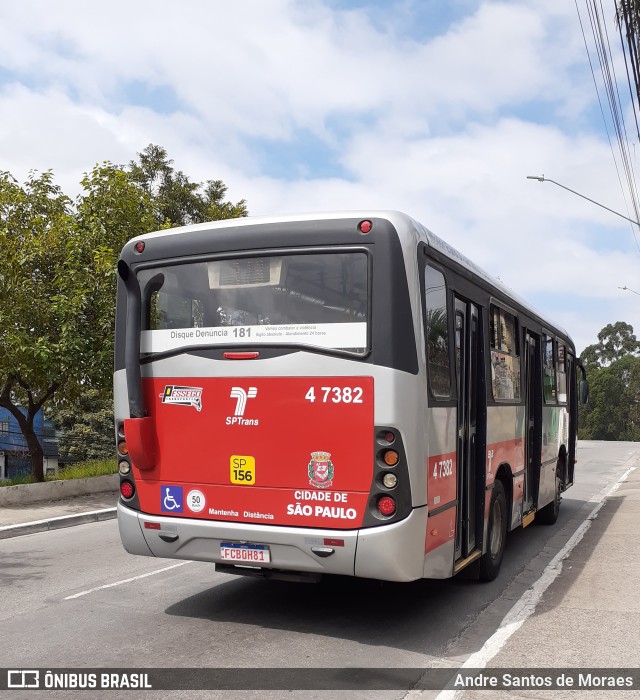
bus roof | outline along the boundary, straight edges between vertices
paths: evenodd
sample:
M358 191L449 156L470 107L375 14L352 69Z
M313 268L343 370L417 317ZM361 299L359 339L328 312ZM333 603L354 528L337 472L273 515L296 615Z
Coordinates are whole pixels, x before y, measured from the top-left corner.
M550 331L554 331L571 342L570 336L564 329L541 313L500 280L492 276L448 243L411 217L399 211L387 210L337 210L335 211L290 214L278 216L251 216L189 225L160 230L131 239L130 244L140 240L178 234L238 227L325 220L379 218L388 220L405 240L401 240L403 247L410 242L424 241L427 245L458 265L467 270L495 289L512 304L533 315ZM413 237L414 241L407 240L407 234Z

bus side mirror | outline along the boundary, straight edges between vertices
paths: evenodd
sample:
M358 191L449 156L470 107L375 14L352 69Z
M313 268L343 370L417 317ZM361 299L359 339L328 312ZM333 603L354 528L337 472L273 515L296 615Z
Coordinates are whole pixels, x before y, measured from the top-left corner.
M579 400L581 404L587 404L589 397L589 385L587 379L582 379L579 383Z

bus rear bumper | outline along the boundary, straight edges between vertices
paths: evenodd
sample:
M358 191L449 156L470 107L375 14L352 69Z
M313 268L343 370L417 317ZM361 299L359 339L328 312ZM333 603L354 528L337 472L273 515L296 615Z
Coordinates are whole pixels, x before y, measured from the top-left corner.
M121 539L125 550L132 554L227 564L220 556L220 542L247 542L269 546L271 562L261 567L280 570L365 577L394 581L411 581L422 577L424 562L424 542L426 522L426 508L414 509L407 519L397 523L361 530L342 531L272 526L147 515L139 513L118 502L118 522ZM314 553L313 548L331 548L334 552L324 557Z

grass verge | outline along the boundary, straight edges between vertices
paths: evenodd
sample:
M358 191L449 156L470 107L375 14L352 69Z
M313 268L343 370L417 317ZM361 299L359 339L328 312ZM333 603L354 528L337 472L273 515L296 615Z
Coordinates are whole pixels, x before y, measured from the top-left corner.
M73 464L60 469L57 476L52 475L46 476L46 481L64 480L100 476L118 473L117 461L114 457L109 459L97 459ZM0 481L0 487L22 484L34 483L34 479L30 476L24 476L4 481Z

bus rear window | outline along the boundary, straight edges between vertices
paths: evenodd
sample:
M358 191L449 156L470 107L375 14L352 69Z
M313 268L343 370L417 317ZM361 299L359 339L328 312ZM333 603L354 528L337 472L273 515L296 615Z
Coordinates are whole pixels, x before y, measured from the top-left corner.
M140 271L138 275L143 303L141 352L146 354L167 351L186 346L285 344L308 345L364 355L368 349L368 260L365 252L325 253L255 256L168 265Z

